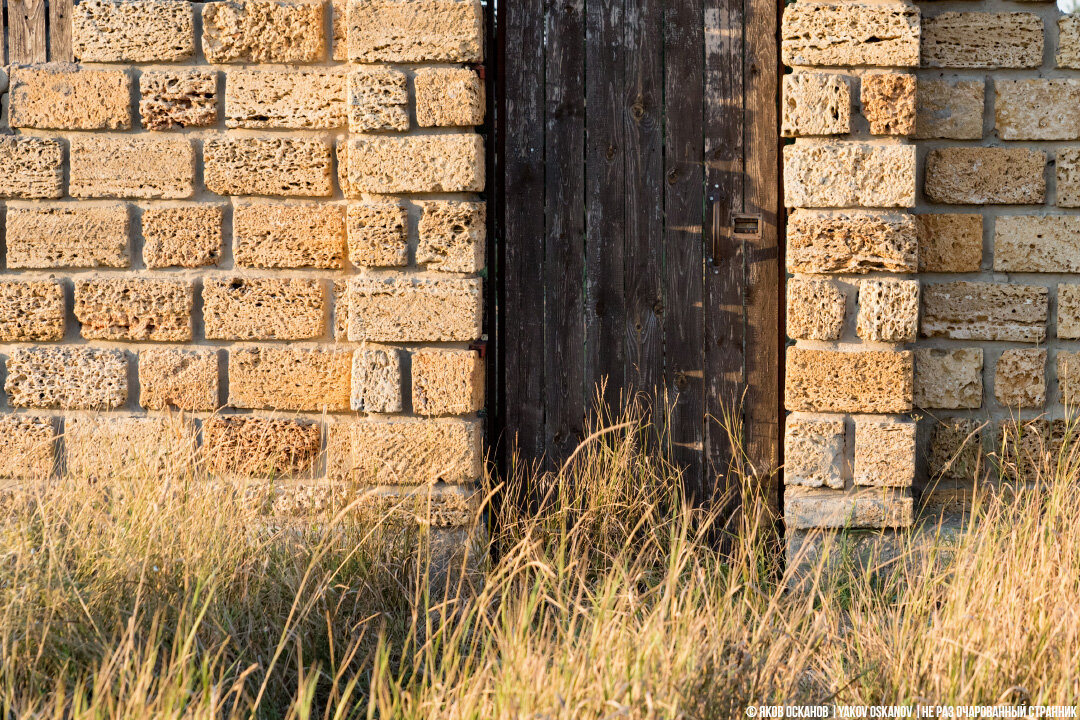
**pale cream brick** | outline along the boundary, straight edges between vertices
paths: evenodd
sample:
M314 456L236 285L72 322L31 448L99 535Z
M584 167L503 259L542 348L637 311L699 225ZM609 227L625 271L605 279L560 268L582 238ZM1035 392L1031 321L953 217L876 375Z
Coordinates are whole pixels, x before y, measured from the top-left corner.
M483 58L483 12L480 0L349 0L347 19L348 56L350 61L367 63L380 62L412 63L417 62L481 62Z
M310 473L320 452L322 431L319 425L310 421L247 416L225 416L217 415L203 423L203 450L208 471L213 475L245 477L275 477Z
M130 97L131 79L127 71L83 68L72 64L50 63L31 66L12 66L9 77L9 122L12 127L65 130L130 129L132 124Z
M417 123L422 127L478 126L483 124L485 112L485 94L483 84L475 71L467 68L421 68L416 71L414 81L416 96L416 111Z
M152 410L161 410L172 408L190 412L211 412L218 408L219 384L218 351L214 349L148 349L139 351L138 364L138 374L140 389L140 406Z
M7 268L108 267L130 267L129 212L127 206L121 203L94 205L79 203L67 203L58 205L7 206L6 216Z
M850 131L851 101L851 84L848 76L832 73L818 73L805 72L785 75L783 79L782 122L782 136L789 137L846 134Z
M197 449L195 428L189 421L177 416L117 416L97 414L66 418L63 438L65 447L66 475L81 479L102 480L111 477L135 477L164 478L171 476L188 477L195 462Z
M362 277L350 279L348 285L348 339L352 341L405 342L470 341L480 338L482 314L481 281L474 278L437 279L402 275L381 277Z
M913 354L909 351L877 351L849 352L792 347L787 350L786 362L785 407L791 411L835 412L896 413L910 412L912 405Z
M1062 339L1080 339L1080 285L1074 284L1058 284L1057 289L1057 336Z
M184 137L107 135L101 134L79 134L70 136L70 171L69 194L74 197L91 198L125 197L147 199L152 198L177 199L190 197L194 192L195 156L191 141Z
M360 412L377 413L388 413L401 412L403 408L402 395L402 351L391 348L364 348L355 350L353 355L351 405L352 409Z
M915 132L916 112L916 79L914 75L906 73L893 73L875 72L864 75L861 80L860 99L864 115L869 123L871 133L877 135L911 135Z
M920 41L919 10L912 5L901 3L866 4L849 2L804 2L785 6L781 27L781 52L784 65L868 66L915 66L919 64Z
M983 217L978 214L925 214L916 216L919 244L919 272L942 273L977 272L981 269L983 249Z
M983 115L985 99L985 82L980 80L926 79L920 78L918 82L916 127L914 139L981 139L983 135Z
M922 290L922 308L921 333L924 337L1021 342L1041 342L1045 339L1048 313L1048 291L1046 287L1011 284L960 281L956 282L925 285Z
M867 341L898 343L914 342L917 330L919 313L919 280L874 279L859 281L857 335Z
M337 179L340 187L345 198L352 199L358 199L362 198L363 194L349 179L349 164L348 159L349 151L348 136L338 139L335 143L335 155L337 163Z
M82 0L75 4L72 14L72 44L75 59L82 62L166 62L186 59L194 54L194 22L192 3L166 0Z
M1073 14L1067 14L1058 18L1059 33L1056 60L1058 67L1076 69L1080 69L1080 16Z
M50 199L63 197L64 165L64 151L62 142L55 138L43 138L23 136L2 136L0 140L0 198Z
M47 479L53 474L55 463L54 448L56 434L52 418L8 414L0 417L0 478L7 479L39 481Z
M342 206L318 203L302 204L287 204L244 202L235 204L233 211L233 251L236 264L242 266L272 268L342 268L345 254L345 222Z
M1003 272L1031 272L1076 273L1080 271L1080 216L1057 215L1053 216L1030 216L1005 216L997 218L995 224L994 269Z
M1002 13L980 12L947 12L922 19L922 66L927 67L968 68L1035 68L1042 64L1044 42L1042 20L1035 14L1018 12Z
M909 489L866 489L852 493L843 493L832 490L793 487L784 497L784 516L786 527L797 529L826 528L832 529L851 528L875 528L908 527L914 522L914 505Z
M785 423L784 454L784 485L800 485L810 487L826 487L843 490L845 483L844 475L845 461L845 424L842 417L816 418L796 414L788 417Z
M1010 349L1003 352L996 365L994 385L995 397L1000 404L1010 408L1041 408L1045 402L1047 349Z
M349 410L352 352L347 350L263 347L231 350L229 354L229 405L239 408L291 411L332 412Z
M152 130L164 130L174 127L208 127L216 124L218 112L217 73L211 69L180 68L172 69L143 71L139 78L140 97L139 110L143 127Z
M318 138L234 137L215 137L204 142L204 179L207 189L220 195L272 195L326 197L333 193L331 150L329 143Z
M9 355L6 362L7 373L4 388L11 406L18 407L100 410L118 408L126 403L128 391L127 373L128 361L123 351L69 346L14 349Z
M850 142L836 142L824 144L797 144L784 147L784 189L785 203L790 207L911 207L915 201L915 180L916 162L915 147L910 145L873 145Z
M418 226L419 238L415 261L431 270L476 273L485 267L486 231L486 202L436 201L422 201L417 203L422 213Z
M1061 402L1070 408L1075 408L1080 402L1080 352L1059 350L1056 359L1058 387Z
M231 128L328 129L344 126L346 117L345 89L346 75L338 70L313 70L229 70L226 75L225 106L225 124Z
M175 341L187 341L192 339L192 312L194 300L194 283L189 280L153 279L142 277L104 277L75 281L74 315L81 324L81 334L85 339Z
M372 66L355 69L348 75L347 92L347 105L349 128L351 132L364 132L390 130L403 131L409 130L407 76L401 71L385 67Z
M404 206L395 202L350 203L347 212L347 228L350 263L362 267L382 267L403 266L408 264L407 212Z
M872 420L860 418L855 421L855 453L854 484L859 486L908 488L914 484L916 472L916 423L909 420Z
M296 340L317 338L323 334L325 323L325 292L319 280L292 278L249 278L236 276L206 278L203 290L203 308L205 337L210 340Z
M442 415L456 415L474 413L480 410L484 403L484 364L477 351L469 350L447 349L424 349L412 352L412 408L416 414L425 416Z
M994 82L996 96L995 103L996 130L1001 140L1066 140L1080 138L1080 80L1059 78L1051 79L1038 78L1016 79L997 78Z
M914 402L916 407L927 409L945 409L980 408L982 403L982 388L983 350L979 348L968 348L951 350L922 348L916 350L915 359Z
M142 214L143 258L147 268L183 267L192 268L216 264L221 259L223 240L223 206L218 204L200 203L180 206L157 206L145 209Z
M324 60L327 53L327 40L325 30L325 3L282 0L241 0L234 2L210 2L202 7L203 32L202 45L207 61L213 63L245 62L256 63L306 63Z
M1080 148L1059 148L1056 152L1056 205L1065 208L1080 207Z
M330 480L362 482L377 485L405 485L472 482L481 476L483 464L481 425L479 421L453 418L428 419L396 418L392 419L371 419L335 423L329 426L327 442L327 473Z
M895 213L835 213L797 209L790 215L787 230L787 265L789 271L803 273L864 273L875 271L902 273L914 273L917 269L919 247L917 237L915 220L912 215Z
M928 463L931 479L971 481L980 475L980 470L983 465L982 440L983 423L976 419L966 418L944 418L934 424L930 436Z
M438 192L483 192L485 180L484 142L481 135L466 133L400 137L371 135L352 137L348 142L349 151L347 155L349 183L362 192L383 193Z
M834 282L817 279L796 279L787 281L787 335L793 339L836 340L840 338L844 323L846 303L846 294L841 286Z
M332 20L332 48L331 59L335 61L348 61L347 32L347 12L348 0L332 0L331 4Z
M64 295L63 286L59 280L9 280L0 280L0 342L33 342L62 340L64 334L65 322Z
M926 160L924 191L929 201L950 204L1041 204L1045 201L1046 185L1044 174L1047 161L1046 152L1024 148L955 147L930 150Z

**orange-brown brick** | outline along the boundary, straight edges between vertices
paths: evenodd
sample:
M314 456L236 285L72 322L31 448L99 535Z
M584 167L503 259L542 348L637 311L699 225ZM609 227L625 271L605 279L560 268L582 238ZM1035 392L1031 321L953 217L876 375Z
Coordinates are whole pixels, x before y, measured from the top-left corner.
M404 63L427 62L480 62L483 58L483 30L482 7L478 0L350 0L347 15L347 38L350 61L363 63L384 62Z
M289 0L237 0L228 2L211 2L203 6L202 15L203 28L202 45L207 61L214 63L242 62L291 63L319 62L326 57L325 3L296 2Z
M330 144L323 139L290 137L223 137L210 138L204 142L204 179L207 189L220 195L271 195L325 197L333 193Z
M345 73L335 70L261 70L231 70L226 73L225 114L226 126L231 128L328 129L345 125Z
M74 134L69 137L70 153L70 196L85 198L152 198L177 199L190 197L194 191L195 157L191 141L184 137L157 135L109 135L95 134Z
M103 277L76 281L74 313L81 326L81 335L87 339L173 341L189 341L192 336L192 313L194 298L194 283L189 280L157 279L142 277Z
M419 238L416 254L416 263L426 265L428 269L453 272L477 273L485 266L486 228L486 204L482 202L438 201L423 201L418 203L422 212L418 227Z
M82 68L70 64L51 63L32 66L13 66L10 75L9 103L11 127L67 130L130 129L132 122L130 99L131 76L124 70Z
M287 411L349 411L352 356L351 350L311 349L264 347L231 350L229 356L229 402L233 407Z
M214 349L185 350L165 348L139 351L138 370L140 390L139 402L142 407L153 410L162 410L172 407L187 411L214 411L218 405L219 384L218 351Z
M300 204L258 203L236 203L233 210L233 253L238 266L276 268L339 268L343 266L345 250L345 224L342 206L316 203Z
M293 475L310 472L319 454L321 445L321 430L318 424L309 421L248 416L214 416L203 424L203 448L208 470L213 474L244 477Z
M407 212L404 206L395 202L366 202L349 204L347 215L349 258L354 265L365 267L387 267L408 265Z
M223 218L223 205L200 203L171 206L157 206L145 209L142 214L143 258L147 268L182 267L191 268L216 264L221 257L223 238L222 224Z
M484 371L483 362L475 350L425 349L412 353L412 402L414 412L420 415L448 415L473 413L482 408L484 397Z
M295 340L316 338L323 334L325 322L325 292L320 282L316 280L294 278L250 278L229 276L205 279L203 291L203 310L206 339L218 340Z
M152 130L164 130L174 127L205 127L215 125L217 118L217 74L214 70L185 68L181 69L147 70L142 72L139 79L140 95L139 109L143 127Z
M909 135L915 132L916 112L916 79L914 75L905 73L886 73L877 72L864 75L861 82L861 101L864 115L869 123L871 133L878 135Z
M8 206L6 214L7 248L7 265L9 269L75 267L130 267L130 218L127 205L119 203L98 204L64 203L53 205Z
M62 283L57 280L13 280L0 280L0 342L14 342L56 341L63 338L65 324L64 293Z
M63 195L64 163L64 148L59 139L22 136L0 136L0 197L37 199L58 198Z
M914 360L911 351L874 351L852 352L788 348L786 370L785 406L789 410L824 412L905 413L912 409Z

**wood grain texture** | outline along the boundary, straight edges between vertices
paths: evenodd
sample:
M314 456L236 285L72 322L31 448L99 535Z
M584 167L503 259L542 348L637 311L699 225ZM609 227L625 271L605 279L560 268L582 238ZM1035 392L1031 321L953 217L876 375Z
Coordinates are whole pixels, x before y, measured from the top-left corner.
M8 39L10 62L22 64L43 63L47 60L45 4L44 0L8 0Z
M72 7L72 0L49 0L48 17L49 44L48 51L49 60L53 62L73 62L71 17Z

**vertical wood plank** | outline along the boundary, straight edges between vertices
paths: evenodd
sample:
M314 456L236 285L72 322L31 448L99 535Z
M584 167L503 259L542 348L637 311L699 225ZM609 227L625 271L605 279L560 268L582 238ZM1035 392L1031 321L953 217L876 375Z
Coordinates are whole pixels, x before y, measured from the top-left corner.
M48 57L51 62L73 62L71 17L72 0L49 0L49 21L48 25L49 37Z
M546 338L542 349L547 381L545 387L546 434L545 441L550 465L564 461L582 439L586 412L584 312L585 218L585 187L584 0L550 0L547 15L546 109L545 157L546 199L545 280L547 295L545 310Z
M665 222L663 238L664 272L663 278L664 294L665 385L669 403L666 432L673 460L683 468L686 486L697 498L702 495L705 403L704 394L703 257L703 154L704 150L703 111L703 8L701 0L684 0L668 7L664 23L665 129L665 176L664 191Z
M8 37L11 63L29 64L34 63L44 63L46 59L45 0L8 0Z
M3 30L7 25L6 19L7 13L4 7L5 3L0 3L0 63L7 64L8 61L6 55L6 34Z

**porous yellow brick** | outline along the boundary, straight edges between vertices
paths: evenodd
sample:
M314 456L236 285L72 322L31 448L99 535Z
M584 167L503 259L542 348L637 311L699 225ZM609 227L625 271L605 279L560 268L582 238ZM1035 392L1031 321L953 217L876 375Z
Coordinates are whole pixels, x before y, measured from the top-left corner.
M236 264L242 266L272 268L343 268L345 249L345 220L342 206L319 203L291 204L243 202L235 205L233 211L233 251Z
M417 123L422 127L474 126L483 124L485 112L485 97L484 86L476 72L467 68L420 68L415 75L416 109Z
M347 0L332 0L331 4L332 22L332 48L331 59L335 61L347 61L348 57L347 36Z
M194 26L193 7L191 3L166 0L83 0L75 4L72 13L72 45L75 59L82 62L166 62L186 59L194 55Z
M783 76L782 88L782 135L787 137L831 135L847 134L850 130L851 100L850 78L846 75L830 73L800 72Z
M7 266L11 269L73 267L130 267L129 211L125 204L113 203L102 205L79 203L66 203L57 205L8 206L6 213Z
M855 421L855 456L854 479L855 485L862 486L907 488L913 485L916 473L916 424L909 420L872 420L860 418Z
M140 389L140 406L152 410L161 410L172 408L192 412L210 412L218 407L219 384L218 351L214 349L181 349L141 349L138 359L138 373Z
M63 438L65 447L66 474L77 479L101 480L111 477L188 477L195 463L197 450L195 428L190 422L180 416L118 416L96 414L66 418Z
M407 76L402 72L388 67L371 66L354 69L349 75L347 85L347 105L349 128L351 132L365 132L386 130L403 131L409 129Z
M1047 161L1046 152L1025 148L954 147L931 150L926 157L924 191L929 201L950 204L1041 204L1045 201L1046 185L1044 174Z
M843 417L817 417L794 414L785 421L784 456L784 485L796 485L842 489L845 484L844 472L845 460L845 425Z
M419 238L416 255L417 263L425 265L431 270L476 273L485 267L486 233L486 202L438 201L422 201L417 203L422 212L418 227Z
M787 528L802 529L820 528L824 529L909 527L914 521L914 505L910 489L865 489L855 492L843 492L827 489L793 487L784 497L784 518Z
M4 388L11 406L18 407L100 410L118 408L126 402L128 389L127 376L128 357L121 351L69 346L20 348L11 351L6 362L7 375Z
M978 214L922 214L916 216L919 242L919 272L950 273L957 272L978 272L981 268L983 249L983 217Z
M913 355L910 351L874 351L852 352L796 348L788 348L786 360L785 406L788 410L822 412L905 413L912 409Z
M874 279L859 281L859 309L856 328L858 336L865 340L879 342L906 343L915 341L919 314L919 284L917 280Z
M69 195L83 198L108 198L112 197L180 199L189 197L194 193L195 155L191 141L185 137L136 135L72 134L69 139L70 149L70 170Z
M1012 79L995 77L995 118L998 137L1004 140L1067 140L1080 138L1080 80L1063 78L1048 79L1040 78Z
M1075 69L1080 68L1080 16L1073 14L1067 14L1058 18L1058 45L1056 60L1058 67Z
M877 135L909 135L915 132L916 114L916 79L914 74L874 72L862 76L860 97L864 115L869 123L871 133Z
M1041 408L1045 402L1047 349L1009 349L1004 351L998 360L995 370L994 390L997 401L1004 406L1011 408Z
M958 282L926 284L922 289L922 307L921 334L925 337L946 337L954 339L992 340L1041 343L1045 338L1048 313L1048 291L1046 287L1011 284L960 281Z
M916 350L915 369L915 406L926 409L973 409L981 407L983 384L982 376L983 364L983 352L982 348L942 349L921 348Z
M230 276L209 278L204 281L203 306L205 337L211 340L296 340L317 338L323 334L325 322L325 292L319 280L292 278L253 278Z
M210 418L203 423L203 450L208 472L218 476L259 477L278 477L284 475L297 475L311 472L321 449L321 430L318 424L304 420L268 418L264 417L219 415Z
M204 179L207 189L220 195L270 195L326 197L333 193L331 150L329 143L323 139L290 137L285 138L217 137L204 142Z
M347 350L263 347L231 350L229 356L229 405L239 408L290 411L333 412L349 410L352 352Z
M474 278L434 278L397 275L386 277L359 277L348 280L348 339L352 341L409 342L471 341L480 338L482 316L481 281Z
M148 268L183 267L192 268L216 264L221 258L223 239L222 223L224 206L216 204L200 203L174 206L158 206L147 208L142 212L143 260Z
M840 338L843 329L846 305L846 294L841 286L836 283L819 279L801 279L797 278L787 281L787 335L795 339L836 340Z
M402 137L373 135L352 137L348 142L348 182L360 192L383 193L440 192L479 192L484 190L485 176L484 142L480 134L460 133Z
M412 410L419 415L457 415L478 412L484 405L484 364L477 351L453 349L424 349L412 352Z
M0 284L0 342L26 342L55 341L63 338L65 323L64 292L60 280L2 280Z
M328 129L345 125L346 112L345 93L346 75L338 70L229 70L226 74L225 107L225 124L229 128Z
M92 69L69 64L49 63L44 65L12 66L9 78L9 122L12 127L66 130L130 129L132 124L130 96L132 80L126 70Z
M981 79L975 80L929 79L919 79L917 90L917 110L915 139L981 139L983 135L983 121L985 82Z
M52 475L55 464L54 448L55 444L55 427L51 418L9 414L0 417L0 478L9 479L38 481L47 479Z
M781 52L784 65L867 66L915 66L919 64L920 41L920 15L916 6L905 3L866 4L850 2L804 2L786 5L781 24Z
M875 271L902 273L916 273L919 250L914 216L908 214L892 213L845 212L840 213L797 209L789 217L787 233L787 263L789 271L803 273L864 273Z
M914 145L876 145L848 142L836 142L824 144L797 144L784 147L784 202L790 207L911 207L915 201L916 154Z
M351 405L352 409L360 412L377 413L401 412L403 408L402 395L401 351L392 348L368 347L355 350L353 356Z
M1071 148L1063 147L1056 150L1056 205L1065 208L1080 207L1080 148Z
M479 421L450 418L428 419L396 418L392 419L368 419L335 423L329 426L327 441L327 474L331 480L360 482L375 485L418 485L438 482L453 483L471 482L479 478L482 471L482 429Z
M1057 336L1062 339L1080 339L1080 285L1074 284L1058 284L1057 289Z
M217 120L217 74L214 70L186 68L182 69L148 70L142 72L139 79L140 97L139 108L143 127L152 130L164 130L174 127L206 127L214 125Z
M74 315L81 324L81 334L85 339L175 341L189 341L193 335L191 315L194 301L194 283L189 280L155 279L140 277L102 277L75 281Z
M923 67L968 68L1034 68L1042 64L1044 42L1042 21L1037 14L1017 12L998 13L986 12L946 12L922 19L922 40L921 57Z
M365 202L349 204L347 212L349 259L352 264L362 267L382 267L403 266L408 264L407 212L404 206L396 202Z
M63 145L59 139L9 135L0 137L0 197L11 198L44 199L63 197L64 163Z
M325 29L325 3L284 0L240 0L235 2L210 2L203 6L202 15L203 30L202 41L203 52L208 62L215 63L246 62L255 63L305 63L323 61L328 53Z
M366 63L383 62L411 63L420 62L481 62L483 58L483 12L480 0L349 0L347 15L348 56L350 61Z

